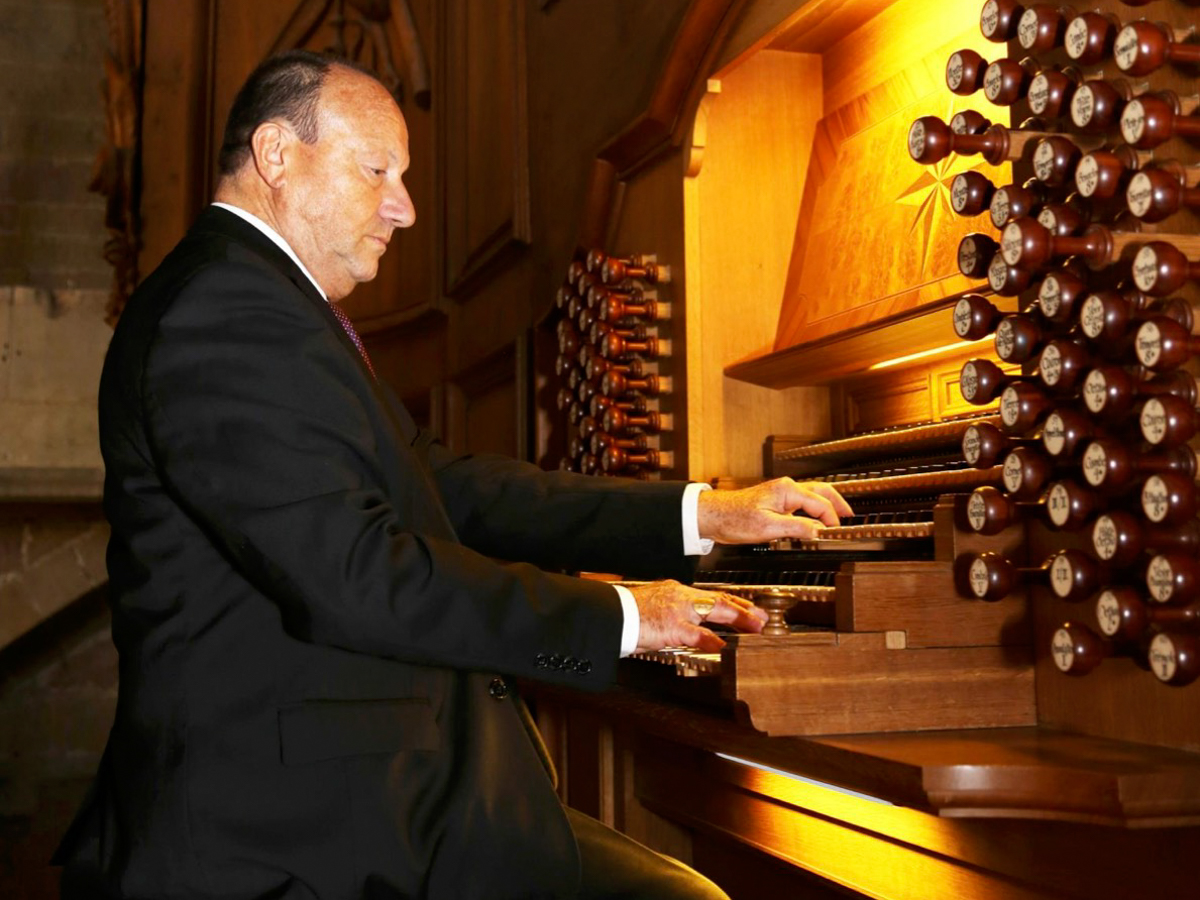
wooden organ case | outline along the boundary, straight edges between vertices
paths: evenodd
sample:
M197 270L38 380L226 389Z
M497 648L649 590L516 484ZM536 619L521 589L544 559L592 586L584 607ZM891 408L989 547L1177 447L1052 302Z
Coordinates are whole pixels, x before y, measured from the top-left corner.
M1200 690L1196 458L1200 170L1200 7L1181 1L1061 3L812 0L809 4L726 3L693 76L698 97L669 152L616 154L597 185L551 321L558 348L544 443L550 460L582 471L712 481L718 489L778 474L835 480L860 515L814 544L725 551L704 562L702 580L753 596L772 613L771 634L733 637L720 657L668 652L627 662L623 686L599 698L543 690L537 708L568 802L708 872L737 899L777 890L804 897L977 898L1200 896Z

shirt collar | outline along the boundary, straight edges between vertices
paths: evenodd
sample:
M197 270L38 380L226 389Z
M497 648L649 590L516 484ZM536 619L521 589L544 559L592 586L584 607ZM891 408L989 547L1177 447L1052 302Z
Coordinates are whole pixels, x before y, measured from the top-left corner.
M213 202L211 206L216 206L236 215L259 230L282 250L287 254L314 286L324 300L329 303L327 295L284 238L268 224L248 211L224 202Z

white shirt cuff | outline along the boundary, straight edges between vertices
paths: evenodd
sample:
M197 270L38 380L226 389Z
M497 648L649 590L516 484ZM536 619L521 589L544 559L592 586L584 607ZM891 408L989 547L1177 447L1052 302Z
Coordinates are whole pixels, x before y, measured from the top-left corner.
M638 639L640 635L640 613L636 601L628 588L620 585L613 585L621 600L624 616L624 621L621 641L620 656L624 658L636 651Z
M702 539L699 534L698 523L698 500L700 493L712 489L710 485L703 483L691 483L686 486L682 499L682 516L683 550L684 555L707 555L713 550L714 542L709 539Z
M702 483L691 483L686 486L682 499L682 530L684 555L705 555L713 551L714 541L700 538L698 524L698 497L701 492L712 489L710 485ZM626 657L635 651L640 633L640 614L636 601L631 593L625 586L613 585L621 600L624 617L620 653L620 657Z

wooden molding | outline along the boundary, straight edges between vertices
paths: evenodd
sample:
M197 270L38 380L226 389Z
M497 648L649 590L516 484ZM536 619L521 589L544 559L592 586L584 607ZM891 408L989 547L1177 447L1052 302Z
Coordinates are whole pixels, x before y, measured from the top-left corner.
M142 144L150 150L140 160L142 241L137 270L144 274L153 270L182 236L211 196L213 141L213 82L215 0L173 0L147 3L145 15L146 32L142 121Z
M694 0L686 13L645 110L627 127L601 150L597 156L615 165L623 181L659 154L681 142L689 111L698 103L707 86L706 74L720 47L722 37L730 28L746 0Z
M505 449L512 455L521 456L526 417L522 412L523 401L518 391L518 370L526 355L523 337L506 344L452 376L446 383L444 398L445 405L444 434L448 448L457 453L470 452L480 449L473 440L472 416L476 407L490 395L509 387L512 391L515 410L509 410L508 421L513 423L512 441L516 446L496 449ZM502 427L496 433L503 439ZM504 421L493 423L502 426Z
M957 343L950 322L951 311L958 299L977 285L963 278L959 284L955 278L939 283L949 291L942 299L925 302L912 309L821 338L779 350L768 349L725 367L725 374L732 378L772 388L827 384L869 371L869 365L924 351L932 351ZM994 296L984 290L993 302L1006 311L1016 311L1016 299ZM990 345L982 340L975 355L990 355ZM939 295L934 289L929 296Z
M443 201L444 255L444 292L448 296L464 300L482 275L504 261L531 241L525 5L517 0L500 0L487 6L489 20L501 34L508 28L509 41L494 36L489 48L495 55L481 58L476 67L451 66L448 61L466 59L479 50L471 45L471 29L482 29L480 10L463 0L450 0L441 6L442 63L444 110L440 125L444 164L439 173ZM512 97L509 107L496 107L494 97Z
M690 123L689 112L697 106L709 86L706 76L722 44L722 38L732 27L748 0L693 0L683 20L645 110L601 149L593 163L579 233L579 249L604 245L612 223L619 215L621 186L630 176L664 152L683 143Z
M356 330L362 335L382 335L402 329L407 330L419 330L443 324L448 317L448 312L437 303L424 302L397 311L364 318L355 322Z

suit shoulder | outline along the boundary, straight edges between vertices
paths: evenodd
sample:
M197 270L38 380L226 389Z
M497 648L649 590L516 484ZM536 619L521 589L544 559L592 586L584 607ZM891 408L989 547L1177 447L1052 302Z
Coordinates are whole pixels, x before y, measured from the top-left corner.
M159 318L176 303L202 297L208 302L219 302L224 298L236 298L263 294L289 298L301 293L295 284L282 272L262 257L234 240L205 235L199 238L189 236L175 248L133 294L122 316Z
M275 325L310 331L326 327L315 307L294 282L275 266L237 241L209 235L187 236L134 292L118 320L106 359L105 371L139 378L149 353L170 333L184 340L217 336L248 316L257 317L268 316Z

